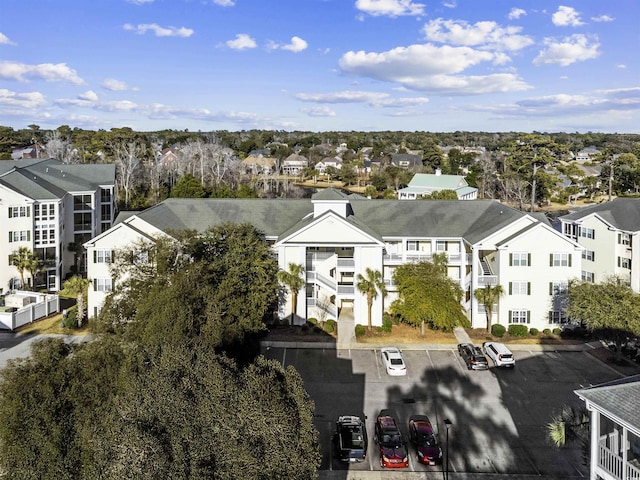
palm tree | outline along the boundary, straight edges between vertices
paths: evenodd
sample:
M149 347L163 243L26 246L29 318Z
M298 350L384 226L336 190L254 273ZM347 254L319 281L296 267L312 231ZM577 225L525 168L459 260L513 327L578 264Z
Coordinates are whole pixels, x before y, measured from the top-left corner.
M474 294L475 298L482 304L484 305L487 317L487 331L491 331L491 326L493 309L493 305L498 301L500 296L505 293L502 286L498 284L493 286L488 284L482 289L475 289Z
M19 272L21 283L21 288L25 288L24 274L25 270L32 273L32 278L38 267L39 262L31 250L27 247L22 246L11 254L11 265L15 267Z
M87 290L90 283L88 279L77 276L73 276L68 280L64 282L63 289L61 293L67 295L75 295L77 298L77 326L81 328L84 317L84 310L85 298L87 294Z
M547 431L549 438L557 447L561 447L573 441L579 441L581 445L585 464L588 465L588 460L590 448L589 417L589 413L585 406L564 405L560 414L553 416L551 421L547 425Z
M368 329L372 330L372 309L373 301L377 298L379 290L383 298L387 293L384 283L381 272L370 268L366 268L365 276L358 274L357 279L357 287L359 291L367 296L368 314Z
M302 264L288 263L288 270L280 270L277 275L278 280L290 289L292 298L291 321L291 325L293 323L296 312L298 291L305 285L305 281L302 277L304 272L304 268Z

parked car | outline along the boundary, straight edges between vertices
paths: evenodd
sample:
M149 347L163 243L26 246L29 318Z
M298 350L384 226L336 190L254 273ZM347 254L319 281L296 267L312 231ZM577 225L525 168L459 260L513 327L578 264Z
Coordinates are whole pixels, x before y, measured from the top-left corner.
M439 445L438 440L431 423L428 417L423 415L414 415L409 418L409 439L416 449L418 457L420 462L426 465L436 465L442 463L442 451Z
M387 409L382 409L377 417L375 425L375 440L378 445L380 453L380 463L383 468L403 468L408 466L408 453L405 442L398 426L395 413Z
M488 361L481 348L470 343L462 343L458 345L458 352L469 370L487 370L489 367Z
M336 430L333 438L336 457L341 461L348 462L361 462L365 460L367 451L368 441L365 423L364 424L365 415L359 416L346 415L339 417L336 423Z
M485 342L483 345L484 352L493 362L496 367L515 367L515 360L512 353L504 344L497 342Z
M394 376L399 376L406 375L407 371L405 362L399 349L395 347L386 347L381 349L381 354L382 362L386 369L387 374Z

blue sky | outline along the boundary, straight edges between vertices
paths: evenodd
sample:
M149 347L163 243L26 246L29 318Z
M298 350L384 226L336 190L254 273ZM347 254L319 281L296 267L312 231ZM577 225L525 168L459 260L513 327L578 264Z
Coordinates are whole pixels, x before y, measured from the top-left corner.
M127 127L143 131L170 129L198 131L264 129L326 131L540 131L640 133L640 3L636 0L580 0L553 2L545 0L443 0L437 1L399 0L3 0L0 9L0 124L18 129L34 123L46 129L65 125L88 129Z

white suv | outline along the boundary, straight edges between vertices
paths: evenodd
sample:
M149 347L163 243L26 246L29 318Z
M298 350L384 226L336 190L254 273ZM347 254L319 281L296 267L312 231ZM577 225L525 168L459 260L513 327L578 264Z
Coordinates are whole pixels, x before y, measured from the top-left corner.
M515 360L512 353L504 344L496 342L485 342L483 345L483 349L485 353L493 362L496 367L515 367Z

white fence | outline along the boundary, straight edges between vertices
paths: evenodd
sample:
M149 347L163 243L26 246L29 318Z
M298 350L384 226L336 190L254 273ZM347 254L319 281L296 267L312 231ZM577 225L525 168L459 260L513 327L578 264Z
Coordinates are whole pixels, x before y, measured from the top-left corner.
M11 296L25 299L27 304L12 311L0 312L0 330L14 330L19 327L25 325L41 318L44 318L60 311L60 305L58 295L43 294L35 292L21 291L12 291Z

